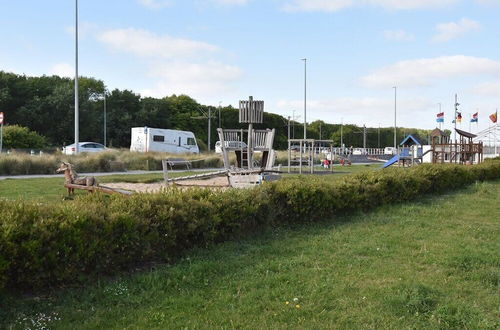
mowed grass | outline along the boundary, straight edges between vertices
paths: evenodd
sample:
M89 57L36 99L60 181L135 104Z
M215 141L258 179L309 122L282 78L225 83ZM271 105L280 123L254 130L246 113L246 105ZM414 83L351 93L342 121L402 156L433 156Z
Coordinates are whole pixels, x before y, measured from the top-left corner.
M94 282L83 288L61 290L41 296L20 297L4 296L1 303L0 319L6 328L32 327L33 323L56 329L275 329L296 328L319 329L331 328L366 329L499 329L500 211L498 204L500 196L500 182L476 184L457 193L423 198L412 203L383 207L366 214L343 215L317 223L304 223L293 227L268 229L240 240L191 251L174 265L157 265L151 270L142 270L116 278Z
M0 198L10 199L13 200L17 199L34 200L42 202L49 202L60 201L67 195L67 191L64 187L64 178L60 177L54 178L10 179L0 180ZM148 183L159 182L163 180L163 173L149 173L147 174L113 175L101 176L95 177L100 184L105 185L106 183L115 182ZM174 172L169 174L169 177L176 177L204 173L202 172ZM83 191L75 190L76 195L86 194L89 192Z
M64 178L59 177L57 178L11 179L0 180L0 198L15 200L16 199L34 200L42 202L60 201L67 195L67 191L64 187ZM163 181L163 173L149 173L147 174L113 175L101 176L97 177L98 182L103 185L112 182L149 183L159 182ZM380 165L357 165L342 167L338 166L334 167L334 174L330 175L326 174L325 178L334 179L344 175L374 170L380 168ZM200 171L196 172L187 172L173 172L168 175L172 178L182 176L205 173ZM75 195L86 194L88 192L75 190ZM299 175L297 174L290 174L293 176ZM284 177L288 177L287 173Z

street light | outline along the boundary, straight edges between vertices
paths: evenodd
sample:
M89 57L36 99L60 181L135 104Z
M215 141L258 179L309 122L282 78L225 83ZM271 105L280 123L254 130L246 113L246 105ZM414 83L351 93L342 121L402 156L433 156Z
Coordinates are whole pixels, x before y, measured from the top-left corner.
M307 137L307 131L306 133L307 127L306 113L307 107L307 58L303 58L302 61L304 61L304 139L308 138Z
M74 99L75 109L74 135L75 141L75 154L79 154L79 101L78 97L79 95L78 88L79 90L78 81L78 0L75 0L75 78L74 84L75 92L74 90L75 96L75 101Z
M397 147L397 128L396 123L397 105L397 88L396 86L392 87L394 88L394 149L398 148Z

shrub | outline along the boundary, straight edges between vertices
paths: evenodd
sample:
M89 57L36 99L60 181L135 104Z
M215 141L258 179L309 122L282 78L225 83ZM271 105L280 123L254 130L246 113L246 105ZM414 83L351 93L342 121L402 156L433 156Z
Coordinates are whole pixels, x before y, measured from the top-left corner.
M47 143L45 137L41 136L36 132L30 130L29 128L16 125L9 125L4 127L3 132L3 148L6 149L41 149L45 147Z
M0 201L0 286L28 288L80 281L90 275L112 273L138 263L155 260L169 260L184 250L196 245L203 246L245 233L265 225L309 221L331 217L336 213L362 209L369 209L379 205L409 200L423 194L440 192L465 186L477 180L500 179L500 161L496 160L473 166L437 165L424 165L409 169L394 169L350 176L336 181L329 182L320 177L298 177L265 184L254 189L217 191L205 189L170 189L157 194L136 194L129 198L96 194L81 197L70 203L58 204L42 204L20 201Z

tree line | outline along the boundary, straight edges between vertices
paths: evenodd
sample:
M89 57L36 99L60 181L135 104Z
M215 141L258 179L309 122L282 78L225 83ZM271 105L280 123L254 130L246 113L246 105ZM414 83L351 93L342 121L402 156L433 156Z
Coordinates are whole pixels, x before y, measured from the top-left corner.
M202 114L212 110L211 149L217 139L216 128L243 128L247 125L238 124L238 110L229 105L221 108L199 104L196 100L186 95L172 95L161 98L143 97L133 91L115 89L107 92L104 82L95 78L79 77L80 141L104 142L104 102L106 102L107 146L128 148L130 144L131 127L143 126L193 131L201 148L205 148L208 139L207 120ZM45 137L48 145L57 147L70 144L74 141L74 79L52 76L33 77L0 71L0 111L5 113L7 124L26 127ZM276 128L275 149L287 149L288 119L279 115L266 112L264 116L264 124L255 125L256 128ZM332 139L338 147L341 141L341 124L329 124L322 121L315 121L307 125L307 138ZM393 128L367 128L367 148L393 146ZM342 140L346 146L363 147L363 127L347 124L342 126ZM415 134L425 142L429 131L425 130L398 128L398 143L405 134ZM303 124L290 121L290 137L303 138ZM221 120L219 124L219 110Z

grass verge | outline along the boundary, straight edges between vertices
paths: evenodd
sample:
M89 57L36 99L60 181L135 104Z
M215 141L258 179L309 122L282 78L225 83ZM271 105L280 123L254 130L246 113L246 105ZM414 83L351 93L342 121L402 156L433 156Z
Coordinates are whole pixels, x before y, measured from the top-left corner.
M499 328L498 298L500 235L498 200L500 196L500 181L486 183L477 183L456 193L423 197L416 202L380 207L373 212L342 216L315 223L269 229L253 237L226 243L207 249L198 249L188 252L180 263L173 265L157 265L150 271L143 271L108 280L102 280L83 288L60 290L49 295L27 297L1 296L0 305L9 307L0 310L0 327L10 328L45 327L60 329L185 328L196 329L219 328L374 328L397 329L405 328L456 329Z

